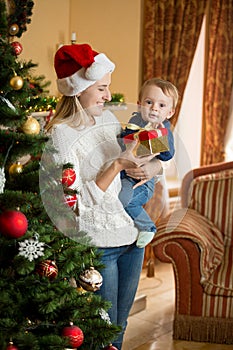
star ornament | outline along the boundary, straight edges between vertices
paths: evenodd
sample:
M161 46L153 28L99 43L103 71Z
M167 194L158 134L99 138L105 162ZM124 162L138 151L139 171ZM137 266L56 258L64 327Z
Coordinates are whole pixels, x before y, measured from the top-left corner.
M17 255L23 256L29 260L30 262L44 255L43 250L44 252L44 243L39 241L36 237L36 239L31 238L26 240L22 242L19 242L19 254Z

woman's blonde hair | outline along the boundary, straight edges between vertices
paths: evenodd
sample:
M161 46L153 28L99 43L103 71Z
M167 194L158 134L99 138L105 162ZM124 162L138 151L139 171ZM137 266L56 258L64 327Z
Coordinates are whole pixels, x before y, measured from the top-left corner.
M61 100L59 101L57 105L55 114L53 118L48 124L45 129L47 132L51 131L52 127L58 124L65 123L72 127L81 128L85 127L91 123L93 124L93 117L89 116L85 111L79 101L79 100L78 96L62 96Z
M175 109L179 98L179 94L177 88L169 81L158 78L151 78L153 79L146 80L142 86L139 93L139 101L141 101L144 91L145 87L153 85L159 87L163 92L166 96L172 97L173 101L173 108Z

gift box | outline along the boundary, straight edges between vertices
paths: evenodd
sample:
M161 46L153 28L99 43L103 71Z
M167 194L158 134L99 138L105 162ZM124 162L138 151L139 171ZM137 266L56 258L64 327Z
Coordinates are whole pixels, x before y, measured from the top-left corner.
M123 139L125 145L127 146L127 144L128 144L134 140L139 140L139 141L134 150L135 155L138 156L144 156L152 154L155 154L166 151L169 151L168 134L168 130L165 128L156 128L158 129L146 130L142 129L142 130L124 136Z

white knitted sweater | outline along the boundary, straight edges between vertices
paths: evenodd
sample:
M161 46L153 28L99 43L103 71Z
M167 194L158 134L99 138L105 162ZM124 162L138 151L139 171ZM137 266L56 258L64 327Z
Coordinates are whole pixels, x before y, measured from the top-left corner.
M98 173L118 156L121 151L116 138L120 131L120 125L117 119L111 112L106 110L101 116L95 118L96 125L80 130L70 127L65 124L59 124L53 129L52 136L53 144L58 151L57 158L57 162L64 164L69 162L73 164L76 175L76 179L74 183L71 187L78 190L78 199L79 215L77 218L78 226L78 230L85 231L92 240L90 243L98 247L113 247L131 244L136 240L138 233L137 229L134 225L133 221L126 213L118 197L121 186L120 175L118 174L105 193L96 185L95 180Z

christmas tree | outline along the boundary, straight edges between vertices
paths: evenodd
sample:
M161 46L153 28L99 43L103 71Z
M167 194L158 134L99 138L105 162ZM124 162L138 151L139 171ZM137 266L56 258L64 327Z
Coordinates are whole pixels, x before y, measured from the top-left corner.
M39 175L42 155L48 139L37 119L31 115L41 103L51 101L45 96L48 83L44 83L44 77L33 77L30 72L38 65L31 62L20 62L21 45L19 39L26 30L32 15L33 1L23 0L0 0L0 177L0 335L0 349L6 350L36 350L78 348L89 350L103 347L116 337L119 328L111 323L107 312L110 304L94 293L100 287L102 282L100 257L96 248L90 246L84 232L79 234L82 240L77 241L57 229L46 212L42 199L39 183ZM61 178L57 178L57 173L51 170L51 177L44 185L45 193L48 186L56 194L56 186L66 189L61 205L74 215L70 207L74 204L64 198L75 198L79 194L69 192L69 187L75 176L71 164L67 164L63 168Z

